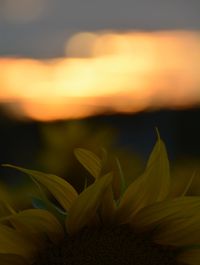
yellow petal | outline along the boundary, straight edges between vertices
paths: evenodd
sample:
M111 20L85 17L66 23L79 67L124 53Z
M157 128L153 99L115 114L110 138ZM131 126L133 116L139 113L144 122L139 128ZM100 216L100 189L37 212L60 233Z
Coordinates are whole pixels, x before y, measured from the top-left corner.
M11 199L9 195L10 195L6 188L3 184L0 183L0 216L2 217L15 212L10 203L11 203Z
M115 158L114 163L114 170L113 186L112 184L113 188L114 197L117 201L124 193L126 188L126 184L123 172L121 166L120 162L119 162L118 158Z
M109 225L107 224L112 224L114 215L116 209L116 205L113 196L112 186L110 185L107 190L106 190L100 206L100 213L101 219L103 223Z
M186 178L188 179L183 178L184 174L184 172L180 172L182 173L182 178L180 179L175 176L172 179L171 184L170 191L168 195L169 198L173 198L181 196L185 196L190 188L196 175L196 172L195 172L190 176Z
M45 173L27 169L11 165L3 165L5 166L13 168L18 170L26 174L27 174L46 187L52 194L66 211L69 210L70 207L72 203L76 198L78 195L76 191L73 187L73 186L63 179L55 175Z
M182 253L177 257L177 260L184 263L184 264L193 265L199 265L200 263L200 248L198 248L194 249L196 248L189 250Z
M0 252L0 264L3 265L30 265L30 262L27 261L18 255L12 254L1 254Z
M101 159L92 152L88 150L80 148L76 148L74 151L74 153L79 162L87 169L92 176L96 179L99 177L101 170L101 165L102 167L101 160Z
M35 237L36 239L41 240L43 236L47 237L54 243L56 243L60 241L64 235L64 231L61 225L55 217L49 212L45 210L39 209L32 209L28 210L25 210L17 214L11 216L9 220L16 229L17 230L25 234L26 235L30 235L31 237Z
M132 215L133 215L141 209L148 205L150 205L156 202L164 200L167 196L169 191L170 184L170 180L169 163L165 146L162 140L159 138L152 152L148 161L146 169L143 175L134 181L126 190L122 198L118 208L116 212L116 219L118 223L124 223L128 221Z
M156 231L156 235L154 237L155 242L159 243L160 244L176 246L184 246L194 244L200 244L200 216L198 212L194 212L194 216L187 216L181 219L177 220L173 220L163 223L165 224L160 225L158 231Z
M90 219L92 220L89 220L88 225L90 227L99 227L102 223L100 219L100 217L98 213L96 211L95 215Z
M10 214L10 210L8 208L5 204L4 202L0 201L0 217L2 217L6 216Z
M69 211L68 219L67 219L66 223L67 231L71 234L73 234L81 229L87 224L88 224L95 215L97 209L102 201L102 199L105 193L112 181L113 175L109 173L96 181L81 193L77 199L75 201Z
M36 253L36 246L20 233L15 230L14 229L2 224L0 224L0 253L5 254L15 254L21 256L26 259L30 259L32 260Z
M146 168L147 174L145 178L146 178L146 185L151 185L151 186L154 191L155 195L155 199L153 202L157 201L161 201L166 198L169 192L170 186L170 180L171 182L170 175L169 162L166 148L164 143L160 138L159 133L157 142L154 147L147 164L147 170Z
M187 196L183 197L180 197L175 199L167 200L166 200L162 202L158 202L152 205L146 207L141 210L134 216L132 216L132 218L130 222L133 226L140 230L145 231L154 228L159 225L159 226L165 223L169 222L173 220L180 220L184 218L189 218L199 211L200 209L200 197L198 196L195 197L191 196Z

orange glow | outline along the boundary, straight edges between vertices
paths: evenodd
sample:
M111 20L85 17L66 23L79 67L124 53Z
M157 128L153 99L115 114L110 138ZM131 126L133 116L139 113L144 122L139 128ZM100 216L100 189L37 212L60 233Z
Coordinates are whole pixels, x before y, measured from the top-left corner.
M106 110L111 110L115 112L134 112L148 108L161 108L165 107L172 108L189 106L200 103L200 32L191 32L167 31L165 32L127 32L123 33L109 32L99 32L95 33L85 32L78 33L68 40L65 46L67 57L48 60L38 60L23 58L0 58L0 102L5 103L10 112L17 112L18 115L39 120L46 120L85 117Z

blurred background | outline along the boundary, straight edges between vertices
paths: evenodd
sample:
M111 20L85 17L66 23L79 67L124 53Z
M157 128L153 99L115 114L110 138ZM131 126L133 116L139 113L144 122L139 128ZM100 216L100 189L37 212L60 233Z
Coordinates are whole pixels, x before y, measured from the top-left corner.
M88 148L99 154L102 147L107 149L109 154L118 156L128 180L138 176L144 168L148 156L156 140L155 126L159 129L161 136L166 144L171 164L172 175L185 181L196 171L196 177L190 193L199 193L200 187L198 173L200 169L200 118L200 18L199 14L200 4L199 0L171 0L167 1L151 0L132 1L78 0L71 1L59 0L0 0L0 164L9 163L56 174L67 179L81 191L85 181L79 176L88 174L78 163L73 154L74 147ZM9 169L0 168L0 179L4 186L8 184L14 188L19 185L27 185L25 177Z

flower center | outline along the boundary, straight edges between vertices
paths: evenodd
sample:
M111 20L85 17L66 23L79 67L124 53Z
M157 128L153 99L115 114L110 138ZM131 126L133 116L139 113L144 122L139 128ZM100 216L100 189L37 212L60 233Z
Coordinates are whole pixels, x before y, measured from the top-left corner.
M149 236L139 235L135 233L126 225L122 225L122 226L110 228L103 227L99 228L85 228L75 236L70 237L66 237L64 241L58 246L48 246L44 252L39 254L37 261L34 265L83 265L87 264L96 265L111 265L109 264L122 265L178 265L176 258L176 252L168 247L163 247L152 242Z

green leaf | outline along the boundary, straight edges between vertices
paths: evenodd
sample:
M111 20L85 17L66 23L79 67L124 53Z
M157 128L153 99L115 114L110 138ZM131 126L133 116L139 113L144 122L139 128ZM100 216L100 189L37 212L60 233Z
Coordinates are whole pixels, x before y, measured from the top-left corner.
M78 195L76 191L71 184L70 184L65 180L55 175L45 173L33 170L26 169L21 167L20 167L7 164L6 165L2 165L4 166L16 169L30 176L40 183L41 184L45 186L57 200L66 211L69 210L69 209L73 202L77 197Z
M31 196L32 198L32 202L36 207L34 208L44 209L48 210L50 212L55 216L57 217L60 222L64 224L65 219L67 215L67 213L63 211L51 202L48 198L46 194L39 183L32 177L31 178L32 180L36 185L40 193L40 198L37 198L33 196Z
M74 153L77 159L96 180L99 176L101 171L102 166L101 163L101 159L92 152L88 150L80 148L76 148L74 151Z
M108 173L108 174L104 176L97 180L80 194L73 204L69 211L69 213L68 217L66 221L66 227L69 234L73 234L77 232L90 222L94 217L96 213L97 209L101 203L105 193L112 181L113 177L111 173Z
M36 197L32 197L32 204L36 209L40 209L47 210L53 214L59 221L63 223L67 215L67 213L63 211L58 207L49 201L48 202Z
M117 222L122 223L129 221L135 213L146 206L162 200L166 199L169 192L170 184L170 176L169 163L165 146L165 145L158 135L158 139L150 155L145 171L142 176L135 180L126 190L121 200L118 208L116 214L116 218Z

